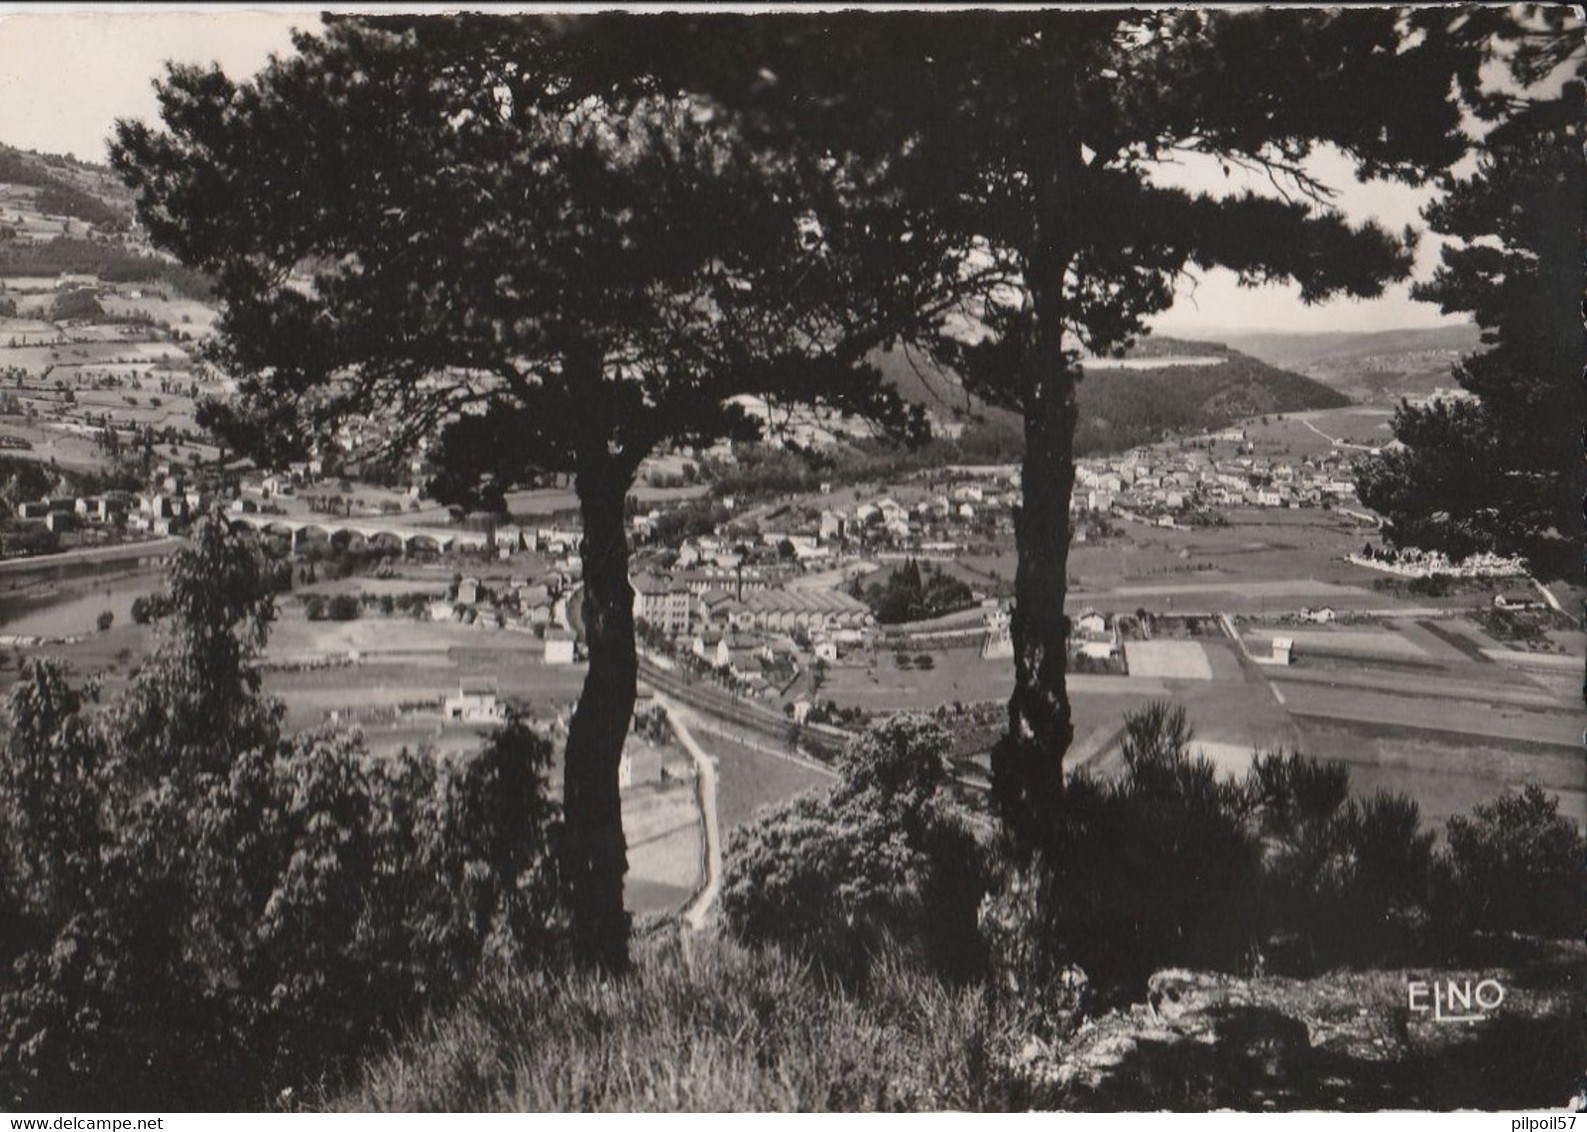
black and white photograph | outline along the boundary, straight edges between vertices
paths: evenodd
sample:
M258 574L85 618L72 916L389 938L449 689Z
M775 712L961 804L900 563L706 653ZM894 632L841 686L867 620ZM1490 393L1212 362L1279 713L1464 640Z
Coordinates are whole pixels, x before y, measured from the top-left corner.
M0 1115L4 1130L200 1132L190 1113L243 1113L272 1125L311 1113L1386 1113L1482 1112L1499 1132L1568 1132L1587 1103L1587 637L1583 633L1587 28L1580 6L563 4L529 6L0 4Z

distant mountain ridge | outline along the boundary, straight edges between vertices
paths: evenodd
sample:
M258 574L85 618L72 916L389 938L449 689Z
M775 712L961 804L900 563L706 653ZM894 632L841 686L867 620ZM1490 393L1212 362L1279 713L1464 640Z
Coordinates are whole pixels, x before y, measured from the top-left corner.
M1226 338L1234 347L1276 366L1293 369L1363 403L1392 406L1407 397L1427 394L1437 388L1456 385L1452 370L1461 357L1481 349L1480 329L1471 323L1444 327L1403 329L1372 332L1335 332L1306 334L1232 333Z
M1231 353L1231 348L1226 343L1186 339L1173 336L1150 335L1141 339L1126 353L1126 357L1133 359L1146 359L1176 356L1225 355Z
M1215 429L1252 416L1339 407L1351 402L1347 396L1313 379L1268 364L1221 343L1164 337L1147 339L1126 354L1129 369L1104 360L1085 372L1078 389L1081 417L1076 436L1077 456L1115 452L1155 442L1173 434ZM982 422L1002 430L1018 427L1018 415L988 405L966 394L955 378L918 355L894 349L875 358L890 382L907 398L959 423Z
M1471 323L1444 327L1410 328L1365 332L1340 331L1303 333L1238 331L1219 332L1217 336L1234 348L1275 366L1300 368L1321 360L1438 350L1468 352L1479 348L1480 329Z

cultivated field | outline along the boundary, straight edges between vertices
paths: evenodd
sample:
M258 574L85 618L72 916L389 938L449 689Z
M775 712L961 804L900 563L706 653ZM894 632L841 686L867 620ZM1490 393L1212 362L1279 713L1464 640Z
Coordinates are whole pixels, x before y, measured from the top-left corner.
M1299 720L1305 753L1349 765L1353 789L1360 796L1380 790L1406 793L1419 803L1424 819L1436 825L1502 793L1533 781L1560 799L1561 811L1587 829L1587 789L1579 748L1530 746L1451 733L1412 732L1397 728L1311 717Z
M1130 675L1140 677L1160 677L1190 680L1212 680L1213 672L1205 651L1199 643L1187 641L1132 641L1124 647Z
M511 492L506 496L507 508L513 516L523 518L544 518L556 514L576 511L579 505L576 494L571 488L543 488L534 490ZM640 503L664 505L682 500L703 496L710 489L704 484L675 488L661 488L638 482L630 491L631 497Z
M214 308L198 301L178 299L164 299L148 295L137 299L115 295L107 295L99 301L108 314L119 317L146 314L158 322L166 322L196 337L205 336L210 332L219 313Z
M1379 406L1352 405L1343 407L1286 414L1282 419L1271 415L1265 424L1260 419L1243 422L1248 441L1260 451L1285 451L1297 458L1326 454L1333 446L1328 438L1350 444L1377 447L1391 440L1392 409Z
M766 739L740 735L735 728L696 715L690 721L690 729L701 746L716 761L718 769L718 816L724 838L732 828L750 819L761 807L779 802L812 788L829 786L835 779L834 773L779 751Z
M1395 607L1397 599L1376 589L1376 583L1386 575L1343 561L1347 554L1358 552L1375 532L1349 515L1312 509L1234 508L1226 510L1226 526L1177 530L1121 523L1116 537L1073 545L1069 556L1070 608L1130 611L1141 604L1157 612L1206 609L1257 614L1294 610L1305 604L1331 604L1340 609L1381 610ZM1013 580L1016 561L1012 549L999 554L964 555L954 563L974 585ZM1437 606L1473 600L1469 595L1456 599L1417 599L1418 605Z
M1122 770L1118 741L1126 714L1161 698L1185 704L1197 731L1194 746L1229 775L1243 774L1254 750L1285 749L1347 762L1358 794L1383 789L1410 794L1434 823L1531 780L1558 794L1566 811L1587 826L1587 775L1578 752L1583 725L1578 680L1540 670L1456 611L1487 605L1489 585L1437 599L1404 597L1372 587L1372 572L1327 559L1351 549L1352 528L1334 518L1292 513L1259 516L1216 530L1147 532L1147 546L1118 547L1076 547L1071 567L1087 580L1109 561L1119 564L1107 588L1087 586L1074 593L1069 609L1229 612L1244 617L1241 632L1254 655L1266 656L1276 635L1295 640L1295 666L1264 669L1242 660L1226 639L1128 642L1129 676L1070 675L1075 735L1065 765L1105 776ZM834 668L821 695L878 712L929 708L942 701L1003 699L1011 688L1011 665L964 650L936 654L933 670L900 669L885 650L869 668ZM1157 574L1184 549L1219 560L1219 571L1170 580ZM1365 618L1326 625L1280 621L1278 615L1325 604ZM984 558L976 567L999 569Z
M675 779L667 785L648 784L624 792L622 808L624 832L628 845L629 870L625 879L625 906L635 915L671 912L684 906L702 882L704 843L700 813L692 783Z
M982 660L978 648L958 648L932 652L933 667L927 671L914 666L900 670L891 651L878 651L871 666L834 665L819 695L823 701L830 698L842 706L859 706L871 711L926 710L943 703L1006 698L1013 686L1012 662L1007 659Z
M108 609L114 616L116 625L128 625L131 620L131 605L137 597L153 593L163 585L163 575L155 570L99 579L87 578L64 583L35 584L24 591L0 600L0 632L9 635L67 637L96 632L97 617Z
M1559 745L1575 750L1579 759L1582 731L1580 709L1542 708L1514 704L1452 701L1447 698L1368 691L1360 688L1336 688L1309 684L1283 683L1282 692L1291 714L1337 721L1348 720L1383 727L1463 736Z
M1286 627L1251 627L1242 630L1242 635L1253 650L1264 654L1270 652L1272 639L1284 636L1293 642L1295 653L1300 656L1317 655L1356 657L1367 659L1415 661L1431 663L1433 659L1427 648L1397 631L1394 622L1384 624L1333 630L1320 629L1294 629Z
M53 343L64 340L60 332L53 323L41 319L22 317L15 318L0 316L0 347L20 349L26 346ZM7 345L13 341L17 344L14 348ZM8 290L7 297L14 297Z

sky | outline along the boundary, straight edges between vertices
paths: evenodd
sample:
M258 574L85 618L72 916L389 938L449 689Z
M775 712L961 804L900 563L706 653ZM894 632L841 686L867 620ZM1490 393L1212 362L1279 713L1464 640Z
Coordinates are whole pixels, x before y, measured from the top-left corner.
M0 3L0 143L103 162L109 135L116 118L157 119L153 82L166 61L220 65L235 78L250 74L266 64L271 54L289 52L291 28L313 29L318 23L316 5L265 5L205 11L160 5L126 8ZM1152 321L1156 332L1184 336L1217 330L1362 331L1435 326L1464 320L1441 316L1432 305L1411 301L1407 285L1397 285L1375 300L1340 299L1309 307L1300 304L1298 288L1272 285L1254 289L1238 288L1231 273L1216 269L1182 283L1174 307ZM1353 221L1375 218L1396 232L1408 224L1422 228L1417 212L1428 199L1427 190L1382 183L1358 184L1342 157L1320 153L1310 169L1339 192L1334 203ZM1162 171L1161 180L1219 194L1247 186L1238 175L1227 181L1211 162L1191 163ZM1438 261L1438 240L1424 235L1417 259L1416 278L1427 278Z
M1342 298L1309 306L1301 303L1299 285L1270 285L1252 289L1239 286L1233 273L1218 268L1179 283L1173 308L1151 321L1155 332L1183 336L1219 329L1318 332L1339 330L1371 331L1458 324L1468 321L1466 316L1445 317L1434 305L1411 300L1409 282L1389 286L1381 297L1369 300ZM1377 180L1360 183L1347 156L1327 148L1305 162L1306 170L1336 193L1330 203L1354 223L1375 220L1396 234L1409 226L1421 233L1412 280L1429 279L1439 263L1442 238L1427 230L1419 212L1432 198L1433 189ZM1153 181L1223 197L1243 191L1272 192L1263 174L1235 172L1226 178L1213 158L1201 157L1153 174Z

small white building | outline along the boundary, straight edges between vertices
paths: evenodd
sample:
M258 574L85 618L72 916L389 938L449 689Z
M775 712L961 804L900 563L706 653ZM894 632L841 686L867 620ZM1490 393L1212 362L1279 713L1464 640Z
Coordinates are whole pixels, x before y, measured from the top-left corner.
M505 717L505 707L499 703L495 685L491 681L479 679L466 679L460 682L458 695L446 700L444 704L444 715L449 720L464 722L496 722Z
M1288 637L1275 637L1272 641L1272 662L1277 665L1287 666L1292 663L1293 639Z
M1544 602L1535 594L1525 590L1518 589L1508 591L1495 595L1492 603L1495 608L1502 610L1531 610L1543 608Z
M1102 635L1107 633L1107 625L1106 618L1100 613L1088 610L1082 613L1075 623L1075 627L1080 633L1087 634Z

